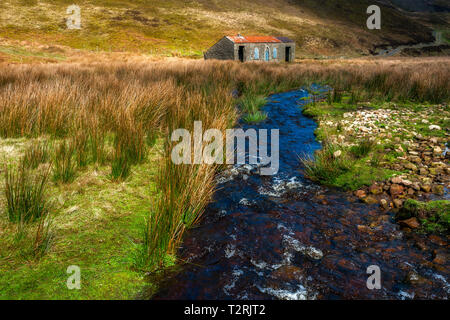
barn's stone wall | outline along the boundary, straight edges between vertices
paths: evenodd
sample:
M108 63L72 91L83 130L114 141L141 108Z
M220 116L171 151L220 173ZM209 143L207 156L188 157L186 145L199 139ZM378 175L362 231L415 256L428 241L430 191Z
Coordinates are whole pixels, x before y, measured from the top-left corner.
M265 54L266 48L269 52L269 61L278 62L285 61L286 53L285 47L291 47L290 52L290 57L289 61L294 61L295 57L295 45L294 41L289 43L238 43L234 44L234 60L239 60L239 56L238 54L240 45L244 47L244 61L265 61ZM255 48L258 48L259 52L259 59L255 59ZM275 59L272 52L275 47L277 50L277 56Z
M220 40L214 45L204 54L204 58L207 59L232 60L235 60L234 49L234 43L230 40L225 37Z
M266 61L266 50L269 50L269 61L278 62L286 61L286 47L290 47L290 56L289 61L294 61L295 57L295 42L267 43L235 43L226 37L224 37L209 49L204 55L205 59L234 60L239 60L239 48L244 46L244 62L249 61ZM256 60L255 52L255 48L258 48L259 52L259 56ZM276 59L274 56L274 47L277 51Z

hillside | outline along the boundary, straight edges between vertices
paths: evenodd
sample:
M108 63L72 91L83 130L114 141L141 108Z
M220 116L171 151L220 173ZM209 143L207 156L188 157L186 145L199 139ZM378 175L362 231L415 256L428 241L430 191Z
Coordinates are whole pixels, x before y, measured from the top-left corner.
M450 3L445 0L416 0L412 1L408 0L387 0L405 10L412 11L424 11L431 12L450 11Z
M383 6L382 29L370 31L366 27L366 9L371 2L365 0L348 2L333 0L256 0L252 1L232 0L227 1L209 0L145 0L125 1L111 0L91 1L83 0L75 1L82 9L82 30L68 30L65 23L67 7L74 2L65 0L7 0L0 3L0 60L65 60L73 54L73 49L80 49L84 51L133 52L162 56L202 57L203 52L225 34L268 34L288 36L298 43L297 57L338 56L355 56L369 54L373 48L381 45L432 41L431 28L423 24L422 19L388 6Z

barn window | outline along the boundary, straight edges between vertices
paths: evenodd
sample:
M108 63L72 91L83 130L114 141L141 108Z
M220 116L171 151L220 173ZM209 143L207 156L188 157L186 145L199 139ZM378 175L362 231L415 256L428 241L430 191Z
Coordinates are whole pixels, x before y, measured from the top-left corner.
M270 59L269 54L269 48L266 48L265 51L265 61L269 61L269 57Z
M254 60L259 60L259 50L260 49L256 48L254 50Z
M273 48L273 56L272 54L273 59L277 59L277 48Z

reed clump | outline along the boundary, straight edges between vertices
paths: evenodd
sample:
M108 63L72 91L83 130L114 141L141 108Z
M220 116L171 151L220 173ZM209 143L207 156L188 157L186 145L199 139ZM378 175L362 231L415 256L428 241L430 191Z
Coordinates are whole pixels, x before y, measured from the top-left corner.
M50 169L49 165L47 169L41 170L40 174L35 174L21 162L17 168L11 168L5 165L5 184L4 193L6 201L6 214L10 222L21 223L27 223L39 219L47 215L48 209L48 205L46 197L46 188L48 184L48 180Z

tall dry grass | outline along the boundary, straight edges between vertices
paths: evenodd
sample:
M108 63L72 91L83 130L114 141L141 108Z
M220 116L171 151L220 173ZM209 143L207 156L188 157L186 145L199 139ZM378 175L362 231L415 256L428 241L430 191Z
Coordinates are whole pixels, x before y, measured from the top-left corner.
M237 88L242 95L258 96L291 89L316 82L329 84L338 91L349 90L360 98L380 98L384 100L412 100L436 103L449 100L450 91L449 82L449 58L422 59L330 61L309 61L294 65L208 61L191 61L144 63L93 63L42 65L10 65L1 67L0 78L0 137L35 137L46 135L60 139L70 139L75 151L75 161L78 167L82 167L89 161L96 163L110 162L113 178L126 178L131 165L145 160L147 147L158 135L165 138L164 156L160 165L159 185L160 197L148 221L142 261L154 266L160 264L165 254L176 250L185 230L197 222L214 189L213 178L216 167L203 165L174 165L170 160L171 142L169 138L170 132L177 128L192 129L194 120L202 120L204 129L215 128L222 130L233 126L239 114L231 92ZM106 145L110 140L114 153L108 157Z

